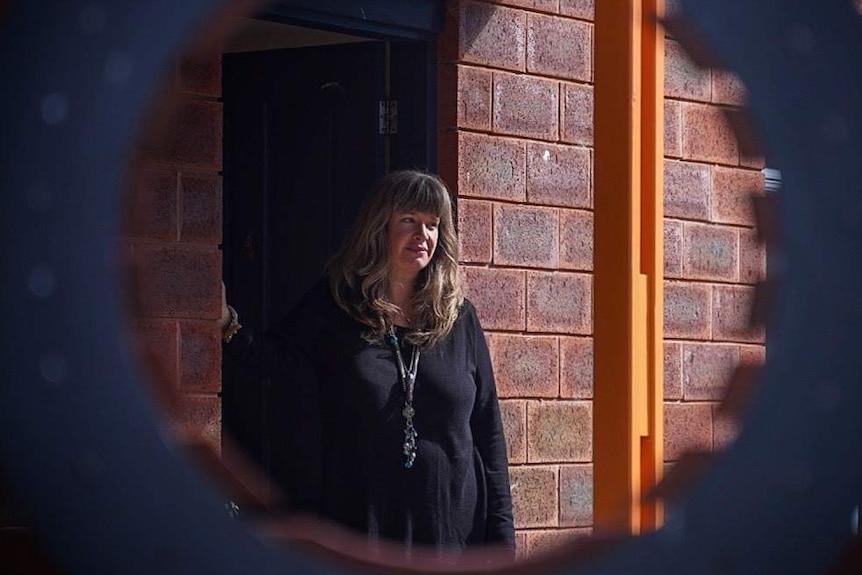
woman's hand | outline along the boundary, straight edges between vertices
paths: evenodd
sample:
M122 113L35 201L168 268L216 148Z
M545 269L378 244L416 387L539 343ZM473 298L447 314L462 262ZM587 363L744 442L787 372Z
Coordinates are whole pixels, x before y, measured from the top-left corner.
M221 285L221 313L220 324L222 331L230 324L231 318L231 314L228 308L226 296L226 288L224 283L222 280Z

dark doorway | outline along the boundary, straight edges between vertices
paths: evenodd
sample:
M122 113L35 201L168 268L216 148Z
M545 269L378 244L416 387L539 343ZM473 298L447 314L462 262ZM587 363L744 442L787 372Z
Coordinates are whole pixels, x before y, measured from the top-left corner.
M433 45L426 41L368 40L341 44L225 54L223 64L224 137L224 276L231 304L239 310L244 324L265 330L275 324L323 274L326 261L341 242L373 181L390 169L401 167L433 168L434 131L432 126ZM278 483L283 483L282 470L294 449L289 431L290 393L275 382L244 373L226 360L223 373L223 432L231 436ZM397 101L397 125L380 122L380 110Z

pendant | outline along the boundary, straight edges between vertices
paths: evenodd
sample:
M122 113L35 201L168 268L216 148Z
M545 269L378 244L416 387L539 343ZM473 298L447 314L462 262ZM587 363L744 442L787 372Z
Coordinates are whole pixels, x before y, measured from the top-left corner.
M406 402L401 414L405 417L404 440L402 452L406 457L404 464L405 468L410 469L414 464L417 452L417 448L416 441L418 434L413 425L413 418L415 411L410 403Z
M396 363L405 396L405 402L401 413L405 419L404 436L404 442L402 446L402 453L406 458L403 466L408 469L412 468L415 462L417 451L417 445L416 441L418 434L413 425L413 419L415 411L412 405L413 399L413 393L418 368L419 350L414 346L409 370L405 368L398 339L393 326L390 326L389 333L386 337L387 342L394 348Z

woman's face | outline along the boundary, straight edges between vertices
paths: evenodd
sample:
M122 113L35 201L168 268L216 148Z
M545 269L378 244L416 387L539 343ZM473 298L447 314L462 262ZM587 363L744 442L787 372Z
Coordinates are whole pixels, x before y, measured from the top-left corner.
M440 219L437 215L425 212L395 212L390 217L387 228L388 238L388 261L390 274L396 277L412 278L429 264L434 254L438 239Z

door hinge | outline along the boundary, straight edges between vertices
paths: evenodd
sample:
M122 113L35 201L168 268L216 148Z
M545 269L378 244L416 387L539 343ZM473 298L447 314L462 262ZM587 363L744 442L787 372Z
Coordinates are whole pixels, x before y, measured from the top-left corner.
M398 104L397 100L381 100L379 103L378 113L379 125L379 134L384 135L388 135L397 134L398 128Z

